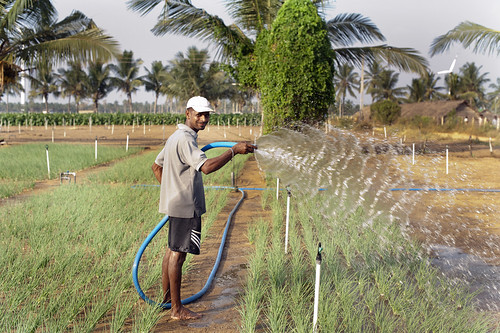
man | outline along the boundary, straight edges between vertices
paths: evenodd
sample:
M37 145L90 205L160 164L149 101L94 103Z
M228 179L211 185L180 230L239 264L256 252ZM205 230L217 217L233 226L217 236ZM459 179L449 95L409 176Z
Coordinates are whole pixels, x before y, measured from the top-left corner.
M201 172L208 174L219 169L227 163L237 154L243 154L252 153L256 147L244 142L240 142L219 156L208 159L197 145L197 132L204 129L208 123L212 109L207 99L197 95L188 101L186 109L186 124L179 124L176 132L170 136L163 149L157 157L152 167L155 176L161 184L160 201L160 212L169 215L168 245L162 264L162 284L164 297L163 303L171 302L171 318L181 320L201 318L200 314L193 312L182 305L180 295L182 268L187 253L200 254L201 215L206 212L204 192Z

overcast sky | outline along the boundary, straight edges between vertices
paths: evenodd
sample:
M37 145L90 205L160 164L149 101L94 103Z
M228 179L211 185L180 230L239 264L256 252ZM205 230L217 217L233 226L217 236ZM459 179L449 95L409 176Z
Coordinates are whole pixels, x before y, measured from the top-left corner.
M473 1L457 0L386 0L382 1L364 0L338 0L330 2L330 7L327 12L327 20L340 13L359 13L371 19L387 39L386 43L392 46L414 48L429 60L431 70L436 71L448 69L454 57L458 55L455 72L467 62L473 62L482 67L482 73L489 73L490 82L495 82L500 75L500 57L496 55L476 55L458 46L443 54L429 58L429 47L434 38L447 32L463 21L470 21L500 31L500 0L477 0ZM138 13L127 10L126 0L53 0L61 19L77 9L93 19L102 28L119 42L122 50L133 50L135 58L141 58L144 62L144 66L150 67L152 61L161 60L165 65L179 52L185 52L189 46L197 46L199 50L209 46L194 39L171 35L156 38L150 31L156 22L159 10L142 17ZM221 17L227 24L231 23L224 4L230 0L192 0L193 4ZM152 101L152 94L141 91L132 97L134 101ZM400 86L406 86L414 76L400 74ZM114 93L107 98L109 103L116 99L120 101L125 100L125 94Z

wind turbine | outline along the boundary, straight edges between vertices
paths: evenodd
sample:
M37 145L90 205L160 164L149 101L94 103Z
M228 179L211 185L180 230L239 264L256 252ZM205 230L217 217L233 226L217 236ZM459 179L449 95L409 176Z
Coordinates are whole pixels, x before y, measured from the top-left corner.
M450 68L447 70L445 70L437 72L438 75L445 74L453 73L452 72L456 63L457 57L457 55L452 62Z

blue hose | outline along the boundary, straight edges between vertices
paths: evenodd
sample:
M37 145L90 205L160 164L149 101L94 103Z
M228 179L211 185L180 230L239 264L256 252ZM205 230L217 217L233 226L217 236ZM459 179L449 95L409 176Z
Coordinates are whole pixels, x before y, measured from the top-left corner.
M457 192L461 191L466 192L500 192L500 189L486 189L466 188L392 188L391 191L420 191L441 192L452 192L457 191Z
M155 236L166 223L170 217L167 214L148 236L143 243L137 253L133 264L132 271L133 281L136 289L142 299L151 305L153 305L167 309L171 309L171 303L157 303L147 297L141 289L138 278L138 269L141 257L146 248ZM209 288L214 278L220 263L221 258L231 219L244 198L244 194L243 190L239 189L242 194L241 198L231 212L228 218L217 256L216 261L204 287L196 294L188 298L181 301L182 304L188 304L200 298ZM201 148L202 151L206 151L213 148L229 148L235 145L235 142L214 142Z

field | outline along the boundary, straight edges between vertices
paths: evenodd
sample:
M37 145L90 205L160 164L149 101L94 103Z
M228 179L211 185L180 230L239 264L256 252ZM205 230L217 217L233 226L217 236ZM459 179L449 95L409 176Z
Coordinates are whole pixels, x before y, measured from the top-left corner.
M2 317L2 330L28 331L33 327L48 331L212 331L233 332L241 327L243 331L278 331L287 324L299 331L310 331L310 281L318 237L329 232L313 224L319 217L309 216L321 203L311 201L305 207L295 206L290 244L293 255L285 256L281 253L284 201L278 201L267 191L260 193L248 191L244 204L236 215L223 262L214 287L209 293L190 307L204 314L203 320L187 323L171 322L166 314L140 302L131 285L130 268L135 252L145 236L161 218L156 209L158 193L155 189L130 190L130 184L153 183L149 168L164 139L173 131L172 127L155 126L137 129L115 127L113 134L109 128L102 126L91 129L84 127L68 129L65 137L60 129L55 131L54 142L85 143L92 146L96 136L100 143L124 149L128 132L130 147L146 147L144 152L117 162L79 171L77 186L59 183L59 179L35 182L34 190L4 201L0 214L7 237L3 237L2 276L13 276L12 282L3 279L0 295L9 312ZM437 273L418 258L426 255L399 237L396 229L389 229L392 241L402 247L401 251L372 242L371 247L356 239L344 239L335 233L325 247L326 275L320 324L325 332L338 330L353 331L360 327L375 331L426 329L417 313L429 318L427 330L433 327L449 328L455 331L488 331L489 312L477 316L465 293L440 281ZM430 244L441 244L452 235L462 252L478 255L496 264L499 257L498 246L485 246L487 237L498 235L499 226L493 215L483 210L498 206L498 193L461 194L432 193L420 197L422 207L433 207L424 213L436 216L437 224L413 228L414 240ZM202 286L218 247L219 231L238 195L231 192L218 192L210 201L215 210L207 215L205 223L211 227L203 244L204 254L193 259L184 281L183 295L190 295ZM488 154L471 158L459 151L451 153L450 173L445 185L499 188L499 159ZM159 261L165 235L147 251L141 270L143 288L153 297L158 293ZM200 145L215 141L254 140L259 128L218 128L212 125L209 131L200 132ZM31 142L52 143L52 131L42 127L20 132L2 133L7 142L14 145ZM266 187L254 161L250 159L238 177L238 186ZM430 154L418 157L416 179L442 168L442 159ZM439 216L463 215L476 206L464 225L454 225ZM349 223L355 230L363 220L363 212L358 212ZM218 185L229 185L227 169L224 178L205 181ZM296 284L284 282L284 276L293 277ZM21 319L15 320L14 312L20 312ZM416 214L412 222L418 226L419 220ZM441 295L455 295L451 301ZM422 298L424 290L432 298ZM256 304L262 311L251 311ZM413 298L423 302L408 303ZM263 266L262 255L268 258ZM55 222L47 227L46 220ZM56 277L66 274L62 281ZM273 187L272 179L266 186Z

